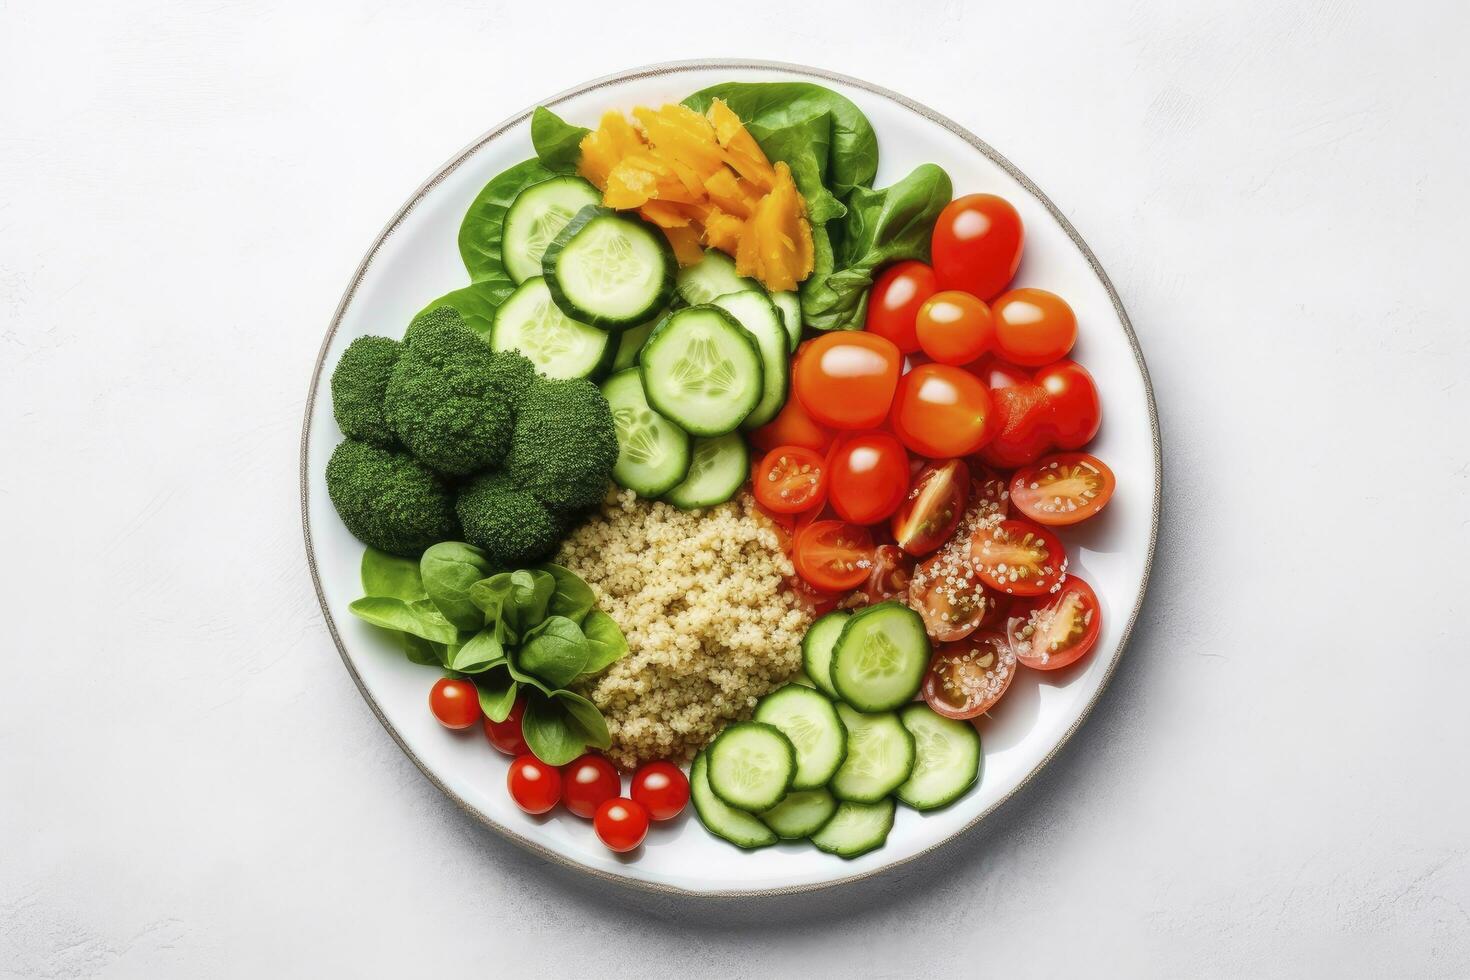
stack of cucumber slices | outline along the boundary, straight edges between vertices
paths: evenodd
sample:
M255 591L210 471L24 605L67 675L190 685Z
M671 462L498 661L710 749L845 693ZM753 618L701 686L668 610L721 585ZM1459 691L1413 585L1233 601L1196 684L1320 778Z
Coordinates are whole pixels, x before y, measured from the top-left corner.
M886 602L854 612L834 611L813 624L803 643L804 678L763 698L750 721L730 725L694 761L690 776L692 797L699 819L712 833L745 849L805 838L824 851L851 859L883 845L892 827L897 801L921 812L946 806L964 794L978 780L981 755L980 737L971 723L943 718L922 702L913 702L930 661L930 646L921 617L899 602Z
M614 412L620 449L614 477L622 487L687 509L714 505L732 498L749 475L748 449L740 433L772 421L784 406L789 392L789 360L801 337L800 306L795 292L769 294L754 281L737 275L731 258L712 249L700 263L680 270L660 229L631 214L602 208L599 190L579 176L559 176L527 187L513 200L504 220L502 248L506 269L518 286L496 311L489 339L495 350L520 350L547 377L597 379Z

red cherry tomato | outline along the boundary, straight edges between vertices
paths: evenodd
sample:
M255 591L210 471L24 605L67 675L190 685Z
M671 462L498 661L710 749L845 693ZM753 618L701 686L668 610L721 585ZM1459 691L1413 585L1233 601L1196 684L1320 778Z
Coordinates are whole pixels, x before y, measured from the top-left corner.
M429 699L430 708L436 719L445 727L452 730L462 730L473 726L482 716L477 689L471 681L459 679L441 678L431 688Z
M969 556L976 573L986 585L1006 595L1037 596L1051 592L1065 577L1068 561L1060 541L1048 530L1027 520L1006 520L992 527L976 528L969 541Z
M1019 660L1025 666L1040 670L1056 670L1077 662L1093 648L1101 631L1102 617L1097 596L1085 581L1073 576L1068 578L1057 594L1026 609L1018 610L1025 615L1011 615L1008 627L1009 638Z
M804 527L796 535L792 564L801 578L822 592L840 593L857 587L866 580L873 564L873 541L867 527L834 520L818 520Z
M749 433L750 443L765 453L781 446L799 446L823 454L832 442L832 433L818 424L806 411L798 398L788 398L780 413L771 422Z
M627 798L616 798L605 802L597 809L594 819L594 829L600 840L611 850L621 853L636 849L645 840L649 827L649 814L639 803Z
M997 515L1008 516L1010 511L1008 483L1005 479L990 470L979 461L972 461L971 468L973 475L970 491L971 509L983 518Z
M508 755L517 756L527 753L529 749L522 733L522 719L525 709L525 698L520 698L514 704L509 714L503 722L496 722L486 717L483 725L486 736L491 745L499 751Z
M843 592L833 592L817 589L798 574L789 577L785 583L788 589L795 595L799 608L810 618L815 619L835 609L842 604L844 597Z
M1094 382L1086 370L1071 360L1058 361L1040 369L1028 378L1021 370L998 361L984 360L976 369L980 377L990 385L993 408L992 436L980 455L989 465L1011 469L1031 463L1053 449L1079 449L1095 436L1101 422L1101 405Z
M916 317L922 305L937 291L936 278L933 268L921 262L912 260L897 263L884 270L873 285L868 300L865 329L891 341L906 355L919 349L920 342L916 335Z
M757 466L752 478L756 501L767 510L776 514L799 513L819 505L825 497L827 464L815 451L797 446L784 446L771 450Z
M963 290L988 301L1002 292L1014 276L1020 261L1024 238L1022 222L1014 207L1003 198L988 194L972 194L955 199L941 211L933 232L932 249L933 265L940 288Z
M1045 392L1051 409L1050 427L1054 445L1058 448L1068 450L1080 449L1095 437L1101 425L1101 404L1094 380L1085 368L1073 361L1061 360L1040 369L1032 378Z
M561 798L561 775L556 768L545 763L533 755L529 754L516 758L511 764L507 778L507 784L510 796L518 807L528 814L543 814L554 808Z
M1023 366L1038 367L1063 358L1069 353L1077 339L1077 320L1069 304L1055 293L1033 288L1021 288L1007 292L996 300L993 308L995 349L1006 361Z
M954 365L969 364L990 351L995 341L995 328L990 307L969 293L945 290L934 295L919 309L916 328L919 342L925 354L937 362Z
M562 784L562 798L568 810L577 816L591 819L601 804L620 795L621 791L621 778L612 763L603 756L593 753L586 753L563 767L561 774Z
M903 445L893 436L883 432L869 432L840 437L829 452L827 490L829 503L840 518L859 524L872 524L887 519L901 505L909 487L909 460Z
M1046 526L1064 526L1078 523L1100 512L1110 499L1115 487L1115 477L1109 467L1096 457L1083 453L1063 453L1045 457L1034 464L1015 472L1010 487L1010 498L1022 515Z
M898 512L894 514L891 529L898 546L911 555L922 556L934 551L950 538L965 512L971 480L968 468L962 460L955 459L927 466L919 473Z
M915 561L913 557L896 545L884 544L875 549L872 569L866 582L862 588L862 596L865 604L871 605L891 599L906 599L913 573Z
M799 351L793 369L793 389L810 417L821 424L841 429L868 429L879 425L887 415L898 381L903 356L892 342L875 334L853 331L833 331L811 341Z
M633 778L630 793L632 800L642 806L652 820L661 821L672 819L682 812L690 798L690 787L687 777L677 766L665 761L657 761L640 766Z
M922 689L924 700L937 713L949 718L964 720L978 717L991 709L1006 692L1016 673L1016 657L1006 637L996 632L976 632L962 641L940 644L932 659Z
M951 642L962 639L976 630L994 605L969 562L966 547L946 548L920 564L911 581L908 604L920 614L930 637L939 642Z
M920 455L933 459L944 459L965 456L975 452L988 441L991 398L984 385L972 374L957 367L943 364L924 364L914 368L901 379L893 406L892 423L894 431L907 447Z

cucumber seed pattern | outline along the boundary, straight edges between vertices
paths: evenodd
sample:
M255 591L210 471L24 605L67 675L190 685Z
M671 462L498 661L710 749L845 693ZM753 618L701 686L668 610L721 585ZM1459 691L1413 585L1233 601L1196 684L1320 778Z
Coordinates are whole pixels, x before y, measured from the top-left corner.
M705 334L692 339L672 368L670 381L686 393L714 397L729 394L737 380L734 364L722 355L714 338Z

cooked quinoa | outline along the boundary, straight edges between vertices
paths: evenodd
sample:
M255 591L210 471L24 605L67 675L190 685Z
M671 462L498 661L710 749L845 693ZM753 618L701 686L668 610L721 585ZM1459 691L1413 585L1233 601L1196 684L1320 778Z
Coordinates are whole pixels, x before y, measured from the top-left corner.
M657 758L687 763L726 723L750 716L759 698L788 681L801 666L800 643L809 621L782 582L793 571L774 533L748 496L701 511L685 512L664 503L639 500L632 491L622 491L566 539L557 560L589 582L601 608L619 624L629 642L629 653L583 689L606 717L612 741L609 757L624 768Z

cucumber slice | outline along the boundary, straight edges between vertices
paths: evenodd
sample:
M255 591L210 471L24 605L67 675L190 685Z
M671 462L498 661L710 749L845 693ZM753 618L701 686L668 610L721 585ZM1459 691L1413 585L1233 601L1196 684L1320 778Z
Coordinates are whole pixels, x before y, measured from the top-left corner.
M869 804L852 802L841 802L831 820L811 836L812 843L821 850L850 860L884 845L892 827L895 813L895 804L890 798Z
M559 176L528 186L518 194L506 213L503 225L502 256L507 271L516 284L541 274L544 255L552 241L582 208L601 203L601 193L589 182L577 176Z
M661 317L656 317L645 324L628 328L619 335L611 371L616 372L636 366L639 353Z
M794 353L799 345L803 328L799 296L796 292L783 291L770 294L771 300L780 312L782 316L783 323L789 335L789 352Z
M817 688L832 698L839 697L832 683L830 667L833 649L841 633L853 614L847 610L834 610L816 620L808 630L802 642L802 655L804 672Z
M613 353L613 338L606 332L568 318L553 301L544 279L538 276L525 280L497 310L490 331L490 345L497 351L517 350L530 359L541 374L551 378L591 377L605 369Z
M692 456L687 475L682 482L667 493L663 499L675 506L687 510L712 506L727 501L733 497L747 479L750 471L749 454L743 438L739 433L729 433L723 436L693 439Z
M653 408L694 436L718 436L735 430L761 401L763 386L762 357L754 337L725 311L707 304L678 310L663 319L640 351L639 361L648 402Z
M790 789L796 769L796 754L790 740L772 725L756 722L742 722L727 726L709 747L708 782L716 796L729 805L750 812L760 812L771 808L782 801Z
M887 601L864 609L854 614L844 627L832 652L831 679L838 696L861 711L874 712L894 709L912 700L919 689L928 666L932 651L922 617L898 601Z
M916 810L932 810L947 805L965 794L977 782L981 761L981 738L970 722L942 717L924 703L913 703L899 711L900 720L915 739L916 758L912 774L896 791L897 798Z
M825 696L825 692L822 692L804 669L792 678L790 682L810 689L817 690Z
M745 291L718 297L712 304L730 313L755 339L761 354L763 377L762 398L741 425L747 430L759 427L773 419L785 404L789 388L789 338L780 313L763 292Z
M847 754L845 729L832 702L818 691L796 684L789 684L762 699L754 714L754 720L772 725L781 731L791 741L796 753L796 771L792 784L792 789L805 790L825 786L841 765Z
M760 814L758 818L783 839L800 839L815 833L829 821L838 808L838 801L824 787L810 790L793 791L777 806Z
M835 707L848 733L846 759L831 781L830 788L839 799L871 803L882 799L906 781L912 773L916 756L915 739L893 711L866 715L840 702Z
M639 372L629 368L612 376L604 382L601 389L611 408L616 428L619 452L613 471L614 481L648 499L660 497L684 480L690 467L690 442L688 434L648 406Z
M679 270L676 281L677 294L688 305L708 304L720 296L743 291L760 291L761 287L755 280L736 275L734 260L721 251L710 249L705 252L705 258L694 265Z
M667 305L673 294L675 260L668 242L657 228L629 215L593 205L579 211L546 249L541 269L556 303L570 318L604 329L618 329L643 323Z
M716 797L709 785L707 774L707 752L702 751L695 758L690 771L690 792L695 811L701 822L711 833L743 849L753 849L777 843L778 836L759 819L751 814L728 806Z

